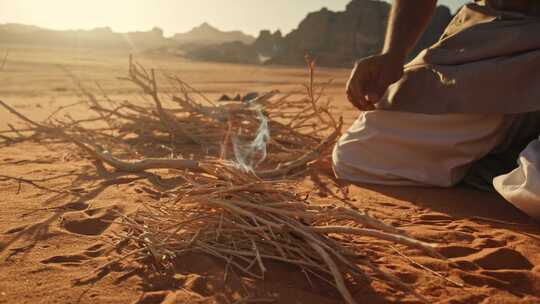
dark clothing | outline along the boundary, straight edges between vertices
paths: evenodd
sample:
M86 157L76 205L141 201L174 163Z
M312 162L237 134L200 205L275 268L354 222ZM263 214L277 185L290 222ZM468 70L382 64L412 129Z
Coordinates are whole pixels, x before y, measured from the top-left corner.
M469 113L483 113L516 114L540 111L540 18L527 16L519 13L502 11L472 3L463 7L450 23L439 42L422 52L413 60L405 66L404 76L396 83L390 86L377 108L383 110L430 114Z

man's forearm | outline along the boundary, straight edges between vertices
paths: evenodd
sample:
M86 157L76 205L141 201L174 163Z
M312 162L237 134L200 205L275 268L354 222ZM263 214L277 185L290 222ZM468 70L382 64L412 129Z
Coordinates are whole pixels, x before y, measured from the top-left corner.
M404 61L420 37L427 27L436 7L437 0L394 0L389 20L383 52Z

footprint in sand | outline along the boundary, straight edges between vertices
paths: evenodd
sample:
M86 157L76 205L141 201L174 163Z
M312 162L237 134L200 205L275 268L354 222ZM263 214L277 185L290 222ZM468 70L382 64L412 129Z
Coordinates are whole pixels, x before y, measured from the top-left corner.
M24 226L20 226L12 228L4 232L4 234L8 235L10 234L14 234L20 232L24 230L29 226L27 225L22 225Z
M423 214L418 217L418 220L422 221L439 222L443 221L444 222L452 221L454 219L453 218L445 214L439 213L425 213L427 214Z
M452 221L453 219L449 216L445 214L439 213L425 213L427 214L422 214L417 217L414 221L413 223L416 225L423 225L438 226L442 226L446 225Z
M99 235L101 234L110 227L112 221L116 219L122 211L122 209L115 205L110 207L90 209L83 211L69 212L64 215L62 219L61 226L66 230L72 233L84 235Z
M534 283L540 281L540 275L534 272L529 271L525 270L516 270L506 269L504 270L490 270L482 271L481 274L491 277L503 282L506 286L506 290L507 289L514 293L537 295L540 294L540 287Z
M133 304L159 304L164 302L166 298L172 294L172 292L167 290L168 291L164 291L148 292L143 294L137 301L133 302Z
M459 271L457 274L463 281L466 285L473 286L482 287L489 286L497 288L504 288L505 282L497 279L490 276L481 274Z
M105 244L101 243L96 243L98 244L93 245L85 250L84 253L84 255L88 256L93 258L101 256L104 254L106 247L105 249Z
M494 239L491 237L487 238L478 238L473 241L472 245L476 248L484 249L491 248L495 248L504 247L508 244L504 241Z
M475 286L488 286L496 288L501 288L513 291L517 288L516 284L520 285L525 293L531 289L524 288L523 284L533 281L528 277L533 274L530 270L534 267L528 259L519 252L509 248L504 247L502 248L487 248L466 256L452 259L450 260L461 269L458 274L465 284ZM525 283L518 284L520 281Z
M167 290L165 291L161 291L144 293L138 300L131 304L166 304L189 303L214 303L231 302L222 298L218 295L213 297L204 297L195 293L186 290L182 290L172 291ZM238 301L238 303L249 303L246 301L244 302ZM252 303L259 302L264 302L262 301L254 301ZM250 304L252 301L249 301Z
M105 250L105 244L101 243L96 244L89 247L81 253L75 254L59 255L48 258L41 261L42 264L61 264L64 266L78 266L85 261L94 258L101 256Z
M77 254L73 255L68 255L54 256L41 261L41 263L46 264L61 264L65 266L77 266L81 264L84 261L88 259L88 257L83 255Z
M89 204L86 202L72 202L74 203L69 203L63 206L62 207L62 208L72 210L82 211L87 209L89 208Z
M464 246L454 245L449 245L447 246L441 246L437 248L439 252L443 255L448 258L455 258L467 256L477 253L479 250L477 249Z
M469 248L464 246L447 246L439 248L441 253L452 260L457 265L476 265L471 268L479 268L487 270L513 269L514 270L531 270L534 266L527 258L517 251L509 248L486 248L482 250L477 250L473 248Z
M469 260L486 270L512 269L515 270L530 270L534 267L526 257L519 252L509 248L488 248L468 257Z

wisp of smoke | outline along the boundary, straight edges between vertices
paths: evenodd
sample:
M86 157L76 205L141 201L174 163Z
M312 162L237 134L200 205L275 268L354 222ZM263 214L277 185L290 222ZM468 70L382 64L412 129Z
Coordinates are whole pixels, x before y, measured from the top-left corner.
M250 142L246 142L242 140L235 134L232 138L233 148L236 164L240 169L246 172L252 172L266 159L267 153L267 144L270 138L270 134L267 117L263 114L262 107L258 105L253 108L260 123L254 139Z

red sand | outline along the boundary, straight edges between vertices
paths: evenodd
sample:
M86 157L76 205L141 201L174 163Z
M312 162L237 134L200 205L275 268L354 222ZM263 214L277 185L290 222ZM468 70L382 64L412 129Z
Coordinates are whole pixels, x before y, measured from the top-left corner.
M99 177L90 161L82 158L69 146L56 144L44 147L31 142L3 148L0 158L1 175L22 176L35 180L50 179L39 184L45 187L70 189L71 195L53 193L13 181L1 181L2 205L0 212L0 303L233 303L244 297L243 303L264 303L264 298L273 297L279 299L274 303L342 303L340 296L325 284L315 281L310 283L298 269L282 264L272 264L265 282L259 282L233 275L223 283L224 266L220 261L198 255L185 257L173 280L166 280L137 273L125 273L119 268L101 278L80 284L75 279L85 277L114 253L105 252L107 235L120 228L108 222L118 216L115 210L126 214L134 210L144 201L160 200L148 180L138 180L133 175ZM372 215L403 228L417 238L440 245L440 250L453 264L426 257L419 252L407 249L403 252L417 262L445 275L449 279L465 286L459 287L422 269L398 254L386 242L358 238L358 250L414 286L423 295L435 303L540 303L540 262L540 227L495 195L467 189L443 189L348 186L348 197ZM377 281L366 281L350 287L359 303L416 303L414 298ZM311 178L305 182L305 190L332 199L331 194L344 195L333 187L327 191Z
M224 267L221 262L201 255L184 257L173 280L115 269L103 277L80 284L77 279L85 277L116 253L107 251L107 241L111 233L121 228L109 222L121 212L127 214L140 207L142 202L160 201L160 195L153 190L161 187L156 181L137 179L134 175L99 176L90 160L86 159L71 145L51 144L45 147L28 142L0 149L0 174L42 181L39 185L56 189L64 189L70 193L53 193L11 180L0 181L0 303L262 303L269 297L277 297L276 303L342 303L340 295L326 285L312 279L310 283L298 268L273 263L264 283L230 274L227 282L223 282ZM419 239L437 244L449 262L432 259L417 251L396 247L413 260L464 286L460 287L431 273L398 254L386 242L358 237L356 250L392 272L434 303L540 303L540 226L495 195L466 189L437 189L348 186L348 195L359 208L366 209L372 215L403 228ZM72 80L54 64L65 65L86 81L99 80L110 94L136 94L129 85L114 78L125 73L126 57L121 54L113 58L90 52L72 54L71 50L22 49L13 49L5 69L0 75L3 84L1 97L35 119L42 119L49 111L42 107L70 104L79 99L71 92L55 93L54 88L73 88ZM248 89L262 91L276 88L289 91L305 80L305 71L298 69L192 63L173 58L151 58L152 66L169 68L206 92L235 92ZM417 303L415 298L378 281L366 281L350 287L358 303ZM336 82L328 91L349 123L358 113L346 104L343 94L347 70L323 70L317 75L322 79L335 78ZM332 195L343 193L332 187L328 189L314 176L305 182L304 191L332 199ZM13 118L0 111L0 130Z

